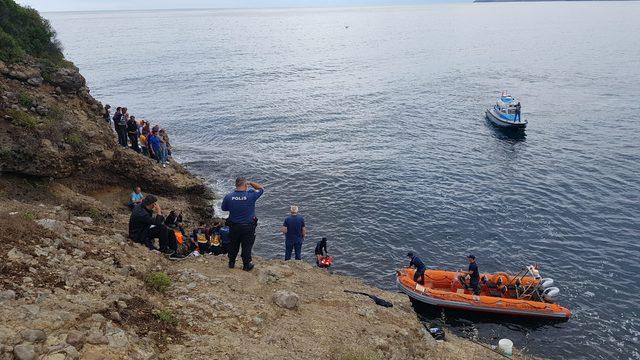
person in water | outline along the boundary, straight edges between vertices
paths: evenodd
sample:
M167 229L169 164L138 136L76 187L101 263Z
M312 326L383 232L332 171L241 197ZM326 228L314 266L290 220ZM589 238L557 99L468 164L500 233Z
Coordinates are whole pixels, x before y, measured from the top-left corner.
M520 121L521 119L521 105L519 101L515 106L515 112L514 121Z
M478 267L476 261L476 257L473 255L468 255L467 257L469 264L468 271L462 271L462 273L470 277L470 286L473 291L474 296L480 294L479 282L480 280Z
M324 257L328 256L327 245L327 239L328 238L324 237L319 241L317 242L314 253L315 253L316 259L316 263L319 267L320 266L320 262Z
M291 259L292 252L295 248L295 260L301 260L301 254L302 244L306 234L306 227L304 218L298 214L299 208L295 205L290 206L290 215L284 221L281 231L285 236L285 262Z
M255 215L255 203L261 197L264 192L264 187L256 182L250 182L243 177L238 177L235 182L236 190L226 195L221 206L221 210L230 212L226 223L230 229L230 245L228 253L229 262L228 264L229 268L234 268L238 253L242 247L241 257L243 262L243 270L247 271L251 271L254 267L251 254L255 239L255 232L258 220Z
M426 267L422 260L417 256L415 256L413 252L411 252L407 253L407 258L410 258L410 262L409 267L415 267L416 269L413 279L416 283L423 285L424 285L424 274L426 270Z

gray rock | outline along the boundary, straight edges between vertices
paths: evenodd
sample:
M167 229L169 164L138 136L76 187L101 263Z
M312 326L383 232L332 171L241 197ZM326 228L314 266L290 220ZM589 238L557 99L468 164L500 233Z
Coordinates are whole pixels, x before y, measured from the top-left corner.
M85 87L86 81L82 75L75 69L69 68L61 68L51 76L50 82L55 86L60 88L62 92L73 93L77 92Z
M66 359L66 355L62 353L55 353L48 355L43 359L46 360L64 360Z
M70 330L68 334L66 340L67 343L75 348L82 348L85 342L85 336L82 332L75 330Z
M27 82L29 85L36 86L41 86L43 83L43 78L41 77L34 77L29 79L28 78Z
M113 312L110 312L109 316L113 321L120 322L122 321L121 315L117 312L115 311L111 311Z
M71 359L76 359L80 357L78 350L73 346L69 346L65 348L62 350L66 353L68 358Z
M13 353L16 359L21 360L31 360L36 359L37 354L33 345L28 343L25 343L14 346L13 351Z
M65 233L66 231L63 223L57 220L51 219L41 219L36 221L37 224L49 230L53 231L57 233Z
M258 272L258 281L263 284L275 283L276 282L280 279L279 275L272 270L268 268L260 268Z
M93 345L104 345L109 344L109 340L108 339L101 331L97 330L91 330L86 337L86 342Z
M298 306L300 301L299 296L295 293L290 291L284 290L280 290L275 293L272 297L272 301L277 305L283 308L290 309L296 309Z
M74 220L82 222L87 224L91 224L93 223L93 219L90 217L82 217L78 216L80 217L74 217Z
M36 112L40 115L42 116L46 116L49 114L49 110L47 107L40 105L39 104L36 108Z
M115 348L125 348L129 345L129 341L124 331L121 330L117 332L107 336L109 346Z
M11 290L0 291L0 302L4 301L13 300L16 298L16 295L15 291Z
M29 342L33 343L45 341L47 337L45 332L43 330L37 329L29 329L21 332L20 335L21 335L23 340Z

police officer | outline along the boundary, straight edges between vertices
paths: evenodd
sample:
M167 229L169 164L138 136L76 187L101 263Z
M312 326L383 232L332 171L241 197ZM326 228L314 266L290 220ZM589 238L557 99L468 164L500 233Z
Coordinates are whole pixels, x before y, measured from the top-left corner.
M222 210L230 212L227 221L227 225L230 229L229 237L230 243L228 254L229 262L228 264L229 268L234 268L236 259L241 246L241 256L243 263L243 270L250 271L254 268L251 255L252 249L255 239L255 231L257 223L257 219L255 216L255 204L259 197L263 194L264 190L263 186L257 183L248 181L243 177L238 177L235 182L236 190L226 195L221 206Z

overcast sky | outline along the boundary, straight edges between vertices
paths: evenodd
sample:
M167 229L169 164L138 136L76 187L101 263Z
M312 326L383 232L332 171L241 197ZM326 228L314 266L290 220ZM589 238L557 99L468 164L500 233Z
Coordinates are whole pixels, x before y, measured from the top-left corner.
M155 0L151 1L147 0L17 0L18 3L28 5L40 11L75 11L98 10L141 9L166 9L189 8L238 8L249 7L253 8L266 7L294 7L317 6L346 6L369 5L414 4L437 2L466 1L464 0Z

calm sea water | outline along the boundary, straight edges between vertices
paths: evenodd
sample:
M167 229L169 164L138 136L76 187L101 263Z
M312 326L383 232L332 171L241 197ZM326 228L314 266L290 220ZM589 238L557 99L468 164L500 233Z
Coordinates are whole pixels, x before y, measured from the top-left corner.
M321 236L329 237L329 249L336 257L335 271L363 277L367 282L393 290L395 269L403 264L406 251L415 250L434 268L463 268L467 253L476 254L482 271L516 270L525 265L539 261L544 275L554 278L561 289L560 301L575 313L570 322L552 325L487 321L450 321L458 331L475 333L479 339L493 343L506 336L528 352L553 358L638 359L640 273L640 139L640 2L464 4L390 8L59 13L46 14L56 28L69 56L81 69L97 98L112 105L127 105L136 116L166 125L172 135L176 156L223 193L232 188L232 179L241 174L266 184L267 191L257 207L261 223L255 252L266 257L282 257L284 239L276 232L291 203L299 204L308 224L310 237L304 248L307 261L311 261L313 244ZM531 122L524 137L512 137L497 131L483 119L483 112L504 88L523 99L523 115Z

